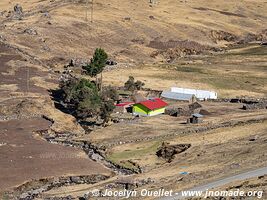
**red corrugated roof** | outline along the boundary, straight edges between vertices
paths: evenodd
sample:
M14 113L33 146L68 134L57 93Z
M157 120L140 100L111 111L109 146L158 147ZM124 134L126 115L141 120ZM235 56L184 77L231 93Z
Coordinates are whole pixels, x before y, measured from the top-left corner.
M162 108L168 105L168 104L159 98L156 98L152 99L140 102L138 103L146 107L150 110L154 110L157 109Z
M129 105L134 104L134 102L121 102L123 103L116 104L116 106L121 107Z

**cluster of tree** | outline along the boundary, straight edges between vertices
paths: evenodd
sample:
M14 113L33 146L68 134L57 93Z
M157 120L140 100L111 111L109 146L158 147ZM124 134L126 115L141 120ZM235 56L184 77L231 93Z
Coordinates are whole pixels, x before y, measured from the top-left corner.
M141 90L145 84L144 82L137 80L136 82L133 76L129 76L129 79L125 82L124 86L126 90L132 91L132 92L136 90Z
M101 117L101 118L105 124L110 119L110 115L115 107L114 105L115 101L117 101L119 97L116 90L109 86L104 88L101 92L94 82L86 79L81 79L73 78L63 83L60 86L62 93L64 102L67 104L68 108L73 109L76 117L83 119L89 117Z
M110 115L115 108L114 103L120 98L116 90L110 86L102 88L102 75L101 78L100 88L97 79L97 75L102 73L105 67L108 56L104 50L100 48L95 50L94 55L89 64L88 64L83 67L86 71L86 73L91 77L95 77L97 81L93 81L82 78L82 79L75 78L73 77L70 79L61 83L60 85L60 89L62 93L63 100L66 104L68 108L74 110L75 117L83 119L89 117L100 117L103 119L103 123L105 123L110 119Z
M63 100L69 109L74 110L73 114L78 118L83 119L89 117L100 117L103 121L104 124L109 121L111 113L112 113L115 107L114 104L119 98L119 96L116 89L115 89L110 86L106 87L102 87L102 73L106 65L108 57L107 53L101 48L97 48L95 51L90 63L82 67L88 76L96 79L95 81L84 79L85 78L80 79L72 77L68 80L61 83L60 85L60 89L62 93ZM139 80L135 81L134 77L130 76L128 81L125 84L125 89L133 92L136 90L141 90L145 84ZM97 76L101 74L100 82L98 81Z

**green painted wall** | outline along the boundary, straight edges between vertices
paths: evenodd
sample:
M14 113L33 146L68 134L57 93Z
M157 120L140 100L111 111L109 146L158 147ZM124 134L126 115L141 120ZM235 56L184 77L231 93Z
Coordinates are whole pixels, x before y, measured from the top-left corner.
M144 106L140 104L135 104L133 107L133 113L136 114L144 115L148 115L149 109Z
M149 112L148 115L151 116L152 116L164 113L165 111L165 107L163 108L157 109Z
M152 116L164 113L165 111L165 107L163 108L157 109L152 111L147 108L144 106L140 104L135 104L133 107L133 114L137 115L137 114L145 116Z

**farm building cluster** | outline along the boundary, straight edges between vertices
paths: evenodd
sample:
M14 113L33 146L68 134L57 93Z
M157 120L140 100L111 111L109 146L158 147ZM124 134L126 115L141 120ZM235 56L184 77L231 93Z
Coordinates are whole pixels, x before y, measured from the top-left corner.
M199 123L203 121L203 113L206 112L198 113L193 113L194 110L201 107L201 105L195 101L200 100L217 99L217 93L210 91L189 89L183 88L172 87L169 91L165 91L161 92L156 95L151 95L146 98L139 93L132 95L132 98L126 98L121 100L116 106L115 113L130 113L134 116L153 116L161 114L167 114L173 116L177 116L182 114L186 112L186 115L190 114L191 118L188 118L187 123ZM191 103L186 111L180 108L172 108L168 107L169 104L165 101L174 101L172 100L179 101L186 101Z

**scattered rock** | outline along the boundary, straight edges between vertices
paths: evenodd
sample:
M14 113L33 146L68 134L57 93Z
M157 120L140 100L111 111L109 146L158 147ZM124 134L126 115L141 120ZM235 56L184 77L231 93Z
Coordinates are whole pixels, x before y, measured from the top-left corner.
M249 141L252 142L256 141L258 138L257 134L256 136L253 136L249 138Z
M240 103L240 99L236 98L232 98L230 101L230 103Z
M109 59L108 61L107 59L106 65L112 65L110 66L114 65L117 65L117 62Z
M51 18L51 14L50 16L49 12L44 12L42 16L47 18Z
M124 17L123 20L126 21L130 21L132 19L129 17Z
M5 36L0 35L0 40L4 41L7 40L3 37Z
M14 6L14 12L17 14L22 15L23 14L23 10L21 5L17 4Z
M5 9L4 11L0 11L0 16L4 16L6 12L7 14L7 12Z
M12 16L12 12L9 12L8 16L6 17L13 17L11 18L21 20L23 17L23 10L21 5L17 4L14 6L14 12Z
M23 31L23 32L28 34L31 35L38 35L37 31L36 30L31 28L28 28Z
M50 48L47 46L42 46L42 50L46 51L50 51Z

